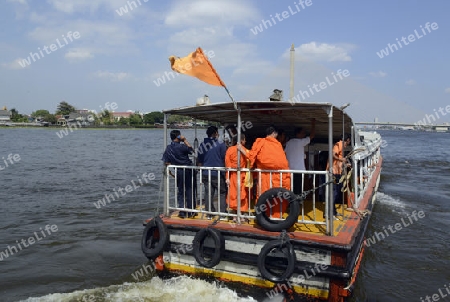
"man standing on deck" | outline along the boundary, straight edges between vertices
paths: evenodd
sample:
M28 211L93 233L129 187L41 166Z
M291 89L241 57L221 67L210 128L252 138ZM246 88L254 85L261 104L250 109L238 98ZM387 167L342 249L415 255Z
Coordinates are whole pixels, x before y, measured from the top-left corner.
M202 171L202 182L205 188L205 194L204 203L208 211L217 212L226 212L226 201L227 185L225 181L225 173L223 172L218 173L218 170L205 170ZM218 139L219 135L218 132L218 128L214 126L209 126L206 132L208 137L204 139L204 142L200 144L198 151L198 166L209 167L225 167L225 156L227 148L224 142L219 142ZM214 197L217 191L218 199L217 202ZM211 208L210 205L210 197L211 199ZM208 191L210 187L212 191ZM209 179L209 172L211 176Z
M172 130L170 133L170 137L172 141L170 145L167 146L162 159L166 165L171 165L192 166L193 164L189 156L194 151L192 147L185 137L181 135L180 130ZM193 177L194 174L192 169L188 169L178 168L176 171L177 183L176 183L178 192L177 193L178 207L181 208L193 209L192 201L193 195L192 188L196 186L196 181ZM188 213L184 211L180 211L179 216L180 218L191 217L195 216L195 213ZM181 144L182 141L185 144Z
M337 142L333 147L332 153L333 157L333 161L332 172L335 179L335 182L333 195L334 199L333 210L333 215L335 216L337 215L336 204L342 203L342 183L338 183L342 175L343 167L346 163L346 159L343 155L344 149L351 144L351 138L350 134L346 134L343 139ZM329 162L326 169L329 170Z
M277 129L273 126L271 126L266 129L266 138L257 138L253 145L249 154L250 166L256 165L256 168L264 170L289 170L289 165L286 156L281 144L277 139L278 134ZM290 190L290 173L284 173L280 176L280 172L260 172L261 177L258 181L257 198L263 193L271 188L282 187ZM279 207L273 207L273 216L279 219L281 215ZM283 213L287 210L288 202L282 201L281 204Z
M305 165L305 146L307 146L315 136L315 120L314 117L311 121L311 131L310 136L307 137L304 129L300 127L295 129L295 138L293 138L286 143L286 148L285 150L287 159L289 163L289 168L292 170L306 170ZM293 185L294 186L293 191L296 194L302 194L302 174L297 173L294 174Z

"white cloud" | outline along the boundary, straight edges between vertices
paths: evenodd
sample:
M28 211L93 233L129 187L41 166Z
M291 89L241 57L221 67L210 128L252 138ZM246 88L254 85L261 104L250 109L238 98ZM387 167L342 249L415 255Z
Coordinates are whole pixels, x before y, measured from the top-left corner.
M101 54L105 55L130 54L135 54L139 51L134 40L136 40L139 34L135 32L128 26L120 22L110 22L90 20L71 20L54 23L50 18L49 21L37 27L28 34L30 38L44 45L49 45L53 43L57 44L56 38L66 47L74 47L78 49L88 49L92 55ZM79 32L80 37L71 41L67 40L68 42L67 46L65 45L62 35L67 36L68 31L75 32ZM68 56L73 56L73 53Z
M235 67L232 72L235 74L260 74L268 72L274 67L272 63L268 61L260 59L258 56L258 49L257 45L241 42L223 44L220 48L215 49L215 56L212 60L214 64L225 68L230 67Z
M194 51L197 46L201 46L204 51L214 51L215 55L211 61L220 74L224 74L232 68L238 67L232 74L241 74L260 73L269 69L271 64L258 58L259 51L256 44L252 44L236 35L235 28L253 26L261 18L258 7L248 2L236 0L219 1L197 0L188 1L176 0L170 8L164 18L165 27L171 32L164 41L158 41L159 45L167 45L168 53L178 56L184 56ZM169 28L177 28L175 30Z
M412 79L410 79L405 82L406 84L407 85L411 85L409 86L414 85L416 84L416 81Z
M232 33L226 29L216 26L212 27L194 28L190 28L174 33L169 39L169 43L174 46L169 48L180 51L180 45L187 45L192 48L192 45L208 45L221 44L226 38L228 41L233 38Z
M73 13L74 11L74 3L71 1L52 0L48 0L49 3L54 6L55 9L64 12L69 13Z
M98 10L101 6L105 6L110 9L119 8L119 7L127 4L125 1L119 0L78 0L74 1L60 0L46 0L51 5L57 10L66 13L71 14L77 12L85 12L87 11L92 13Z
M302 61L307 60L317 61L336 62L344 62L353 60L349 54L356 46L349 44L332 44L322 43L320 44L313 41L309 43L301 45L295 49L296 53L296 58ZM285 55L285 56L289 56L289 49Z
M313 41L308 43L301 45L295 48L295 58L297 62L305 63L306 62L312 62L315 64L322 62L345 62L352 61L350 54L357 46L351 44L345 43L338 44L318 43ZM283 53L282 58L289 60L290 56L290 47Z
M210 24L250 25L259 19L259 14L258 9L243 1L235 0L219 1L195 0L193 1L177 1L172 7L165 18L165 24L171 26L178 26L182 27L191 26L200 26Z
M450 88L446 88L445 91L445 93L450 93Z
M25 17L28 13L29 9L29 5L27 1L28 0L7 0L7 2L13 3L14 7L15 15L17 20L21 20L25 18Z
M382 78L387 76L387 73L382 71L377 71L379 72L370 72L369 74L373 77Z
M23 5L28 6L27 0L7 0L7 2L17 3Z
M78 61L92 58L95 56L87 49L86 49L75 48L70 50L65 54L65 58L71 61Z
M131 76L131 74L123 72L113 73L114 72L104 71L98 71L93 75L99 78L107 79L115 82L117 81L121 81Z
M70 31L74 32L77 31L80 33L80 38L70 42L73 43L80 41L85 41L90 39L95 40L100 39L109 44L120 44L128 42L130 39L131 33L129 29L118 24L110 22L83 20L78 20L76 21L70 21L58 24L59 26L55 28L54 24L50 23L43 26L37 27L29 33L31 39L44 43L48 43L51 41L55 41L58 37L62 42L62 35L66 35Z
M11 62L7 63L3 63L2 66L7 69L14 70L19 70L24 69L29 67L29 65L25 63L24 64L24 59L20 58L18 58ZM20 64L21 63L23 64Z
M31 12L30 17L29 15L29 19L31 22L40 23L45 23L47 20L46 16L37 14L36 12Z

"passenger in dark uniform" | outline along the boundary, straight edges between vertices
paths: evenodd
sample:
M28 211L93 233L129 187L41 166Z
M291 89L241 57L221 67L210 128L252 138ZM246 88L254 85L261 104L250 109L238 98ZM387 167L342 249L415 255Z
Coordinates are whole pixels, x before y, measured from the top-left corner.
M181 135L180 130L172 130L170 133L170 137L172 141L167 147L162 158L163 162L167 165L175 165L192 166L193 164L189 157L194 151L192 147L185 137ZM177 193L178 207L181 208L193 209L193 187L196 187L196 180L192 169L185 168L178 168L176 172L177 184ZM188 213L184 211L180 211L179 216L182 218L195 216L195 213Z

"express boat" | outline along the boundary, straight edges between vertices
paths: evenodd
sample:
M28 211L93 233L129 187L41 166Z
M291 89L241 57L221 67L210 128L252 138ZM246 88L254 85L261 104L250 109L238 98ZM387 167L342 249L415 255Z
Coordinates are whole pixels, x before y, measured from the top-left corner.
M264 170L253 168L234 168L167 165L164 175L164 189L163 214L146 220L142 243L142 249L145 255L154 262L157 270L175 273L212 277L228 282L237 282L266 289L268 297L281 293L289 300L295 301L295 296L299 295L325 301L345 301L352 293L365 249L365 235L375 201L380 178L382 159L380 152L381 138L378 133L360 131L346 112L330 103L297 103L266 101L240 101L179 108L164 111L164 132L165 146L169 143L168 116L174 114L217 123L224 126L232 125L251 142L260 137L265 137L265 129L272 124L284 129L288 136L293 136L292 129L299 126L309 129L312 117L316 120L315 137L305 149L305 170ZM236 211L230 210L211 212L209 206L217 196L206 196L203 177L207 177L207 185L217 177L218 186L227 186L214 171L235 172L240 179L240 173L251 173L254 177L254 185L245 189L251 197L249 209L241 212L239 204ZM323 160L331 162L333 145L341 139L344 133L351 134L351 143L345 151L349 164L345 166L342 179L333 179L332 170L324 168ZM191 169L196 178L192 183L197 189L192 191L193 207L178 207L176 177L178 169ZM260 179L262 173L281 177L288 173L292 188L294 175L301 175L302 185L302 194L295 194L290 190L271 184L271 189L261 193ZM339 215L333 218L333 187L343 182L343 202L337 205ZM276 218L269 209L279 201L288 203L288 207ZM196 215L190 218L177 217L180 211ZM237 195L243 184L238 182Z

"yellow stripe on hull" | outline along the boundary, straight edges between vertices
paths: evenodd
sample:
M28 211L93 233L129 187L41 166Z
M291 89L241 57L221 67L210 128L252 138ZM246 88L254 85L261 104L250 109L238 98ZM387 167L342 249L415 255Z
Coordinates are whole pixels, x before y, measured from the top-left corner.
M179 271L189 273L194 275L197 274L205 274L222 280L226 280L234 282L238 282L259 287L269 288L273 288L276 284L270 281L264 280L254 277L248 276L244 276L228 272L218 271L212 269L204 268L194 267L187 265L171 263L164 263L165 268L170 271ZM321 289L307 288L297 285L293 285L292 287L294 291L298 294L315 297L322 299L327 299L329 294L329 290Z

